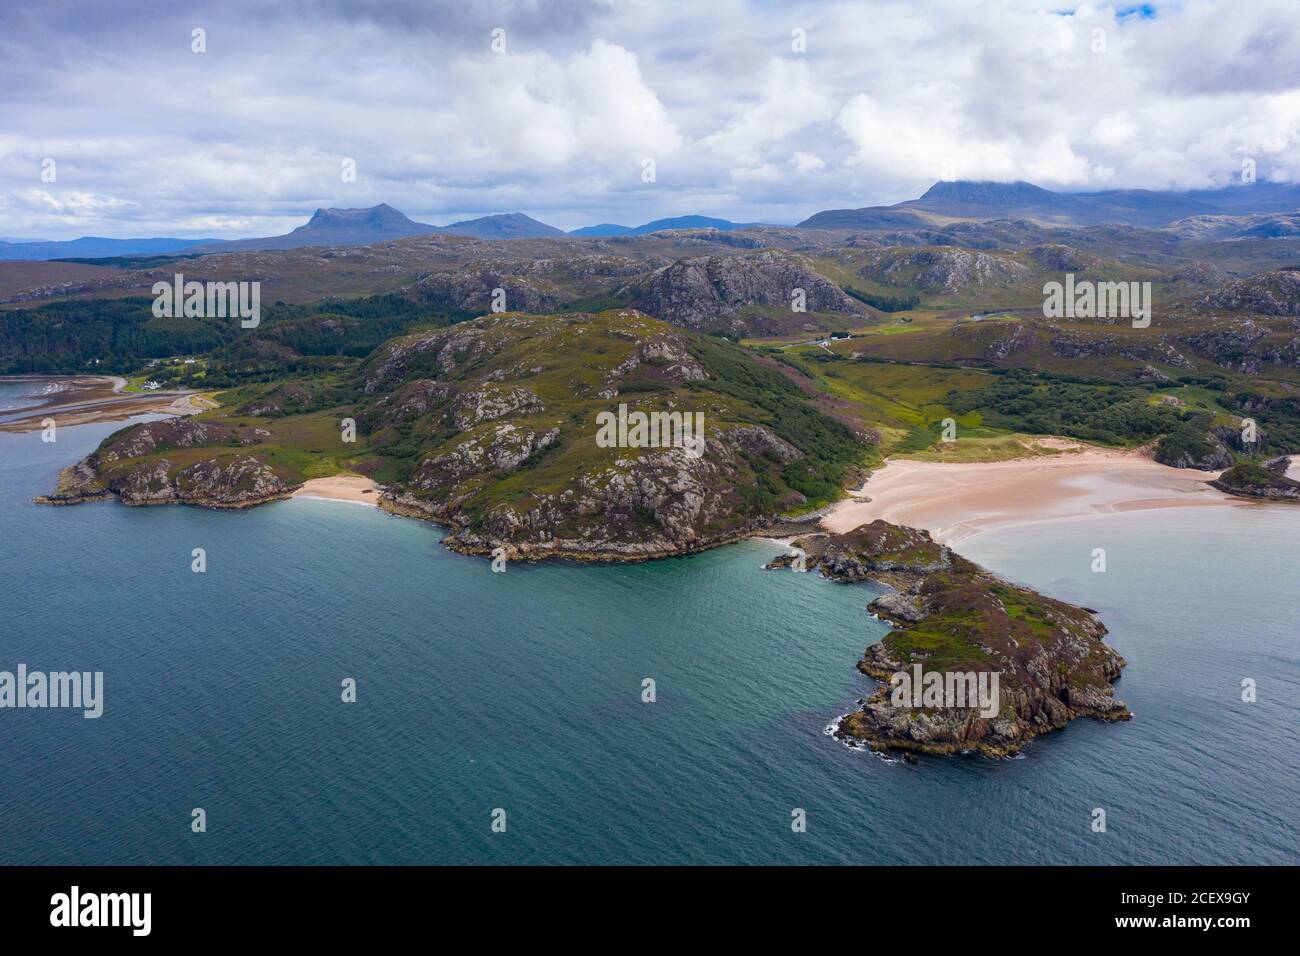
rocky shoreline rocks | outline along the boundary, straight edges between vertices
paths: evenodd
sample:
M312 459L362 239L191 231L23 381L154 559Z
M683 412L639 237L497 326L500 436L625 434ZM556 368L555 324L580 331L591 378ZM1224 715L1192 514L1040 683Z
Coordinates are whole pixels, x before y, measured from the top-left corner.
M929 533L876 520L844 534L809 535L791 543L804 554L780 555L769 567L788 567L797 561L831 579L844 582L877 581L894 589L871 602L867 609L896 628L866 651L857 668L883 685L861 702L861 709L842 718L833 732L838 738L884 752L947 754L973 750L987 756L1009 756L1038 735L1060 729L1079 716L1111 721L1131 719L1127 706L1115 698L1113 685L1126 661L1102 640L1107 628L1088 611L1003 580L931 539ZM924 672L947 675L997 676L998 696L995 713L982 713L977 707L919 706L894 694L890 679L919 667Z
M1216 479L1210 482L1212 486L1231 495L1261 500L1300 502L1300 482L1287 477L1286 472L1289 465L1289 458L1284 456L1259 465L1248 462L1241 462L1226 470Z

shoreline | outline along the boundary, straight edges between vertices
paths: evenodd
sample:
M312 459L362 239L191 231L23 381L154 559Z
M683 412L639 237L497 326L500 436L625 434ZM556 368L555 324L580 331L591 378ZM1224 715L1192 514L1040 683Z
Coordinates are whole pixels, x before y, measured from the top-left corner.
M838 503L822 520L822 529L838 534L877 519L926 530L937 540L951 547L984 531L1057 519L1118 512L1230 506L1248 507L1253 503L1217 490L1208 484L1219 472L1172 468L1132 451L1085 446L1079 451L1067 451L1048 457L1020 458L1000 462L964 463L890 459L867 479L863 487Z
M372 507L378 507L382 490L371 478L358 475L336 475L328 477L309 479L291 493L290 498L300 498L356 504Z
M1141 450L1112 449L1044 435L1038 443L1056 452L991 462L955 462L893 458L869 475L864 485L824 509L819 521L779 521L671 552L577 553L564 549L520 548L527 560L558 558L589 562L627 563L693 554L748 538L785 545L796 536L819 532L840 534L876 520L928 531L936 541L952 547L986 531L1097 514L1218 506L1251 507L1261 502L1224 493L1209 484L1220 472L1173 468L1154 461ZM192 402L209 400L200 392L166 393L127 400L117 407L125 380L114 376L7 376L0 380L63 382L71 387L50 394L46 414L61 415L60 426L126 419L154 411L178 417L203 411ZM385 499L385 488L364 475L352 474L309 479L289 492L265 501L301 498L363 505L434 523L454 531L431 516ZM41 415L0 423L0 431L17 432L39 429ZM449 544L449 549L478 554L477 546ZM1300 456L1293 456L1289 473L1300 473ZM39 503L68 504L51 496L40 496ZM29 405L8 413L32 411L43 406ZM98 400L86 401L86 391L99 392Z
M180 416L198 414L218 405L201 391L175 390L138 393L126 392L127 378L114 375L15 375L0 377L0 383L13 382L46 383L63 387L24 399L20 406L0 411L0 432L23 433L41 430L46 419L51 417L59 427L127 420L145 414Z

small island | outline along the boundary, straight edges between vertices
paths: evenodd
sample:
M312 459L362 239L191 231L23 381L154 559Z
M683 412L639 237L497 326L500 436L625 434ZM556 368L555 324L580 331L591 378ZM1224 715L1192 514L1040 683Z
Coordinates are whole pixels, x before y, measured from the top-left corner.
M787 567L800 559L808 570L818 568L825 577L842 582L877 581L894 589L870 603L868 610L895 628L865 653L857 668L884 683L856 711L840 719L834 734L848 742L860 742L874 750L937 754L977 751L986 756L1010 756L1039 734L1063 728L1076 717L1091 717L1107 721L1128 720L1132 715L1112 687L1126 661L1102 640L1108 629L1090 611L1009 583L934 541L927 532L876 520L843 534L817 534L793 540L793 546L804 553L780 556L768 567ZM897 705L890 682L893 675L919 673L998 675L998 711L987 715L972 707Z

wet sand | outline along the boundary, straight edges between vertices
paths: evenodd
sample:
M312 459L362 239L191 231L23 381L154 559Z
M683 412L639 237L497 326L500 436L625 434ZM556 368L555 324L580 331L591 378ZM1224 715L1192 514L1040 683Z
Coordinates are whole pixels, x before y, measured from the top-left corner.
M357 475L340 475L324 478L310 479L293 493L293 497L299 497L350 502L376 506L380 492L377 484L369 478Z
M0 430L10 432L29 432L41 429L46 418L52 418L59 427L109 421L121 421L142 414L191 415L216 406L215 402L200 393L184 390L125 393L126 379L116 376L8 376L3 380L44 383L53 389L45 394L32 397L20 406L0 412Z
M859 494L871 500L853 497L840 501L821 522L826 529L840 533L877 518L930 531L936 539L951 545L989 528L1072 516L1129 511L1194 507L1251 506L1206 484L1219 473L1167 467L1138 453L1088 447L1082 451L1054 456L987 463L942 463L894 459L872 474Z

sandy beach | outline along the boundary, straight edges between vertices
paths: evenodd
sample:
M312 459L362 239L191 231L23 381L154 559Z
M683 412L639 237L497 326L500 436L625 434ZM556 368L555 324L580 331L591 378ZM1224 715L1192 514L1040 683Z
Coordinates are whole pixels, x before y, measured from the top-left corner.
M1072 516L1138 510L1197 507L1251 506L1250 502L1228 496L1206 484L1218 473L1167 467L1135 452L1089 447L1055 456L986 463L944 463L893 459L871 475L858 496L840 501L821 522L828 531L844 532L877 518L930 531L939 540L951 545L989 528Z
M380 494L378 485L369 478L357 475L340 475L324 478L310 479L293 493L293 497L299 497L348 502L376 506Z

